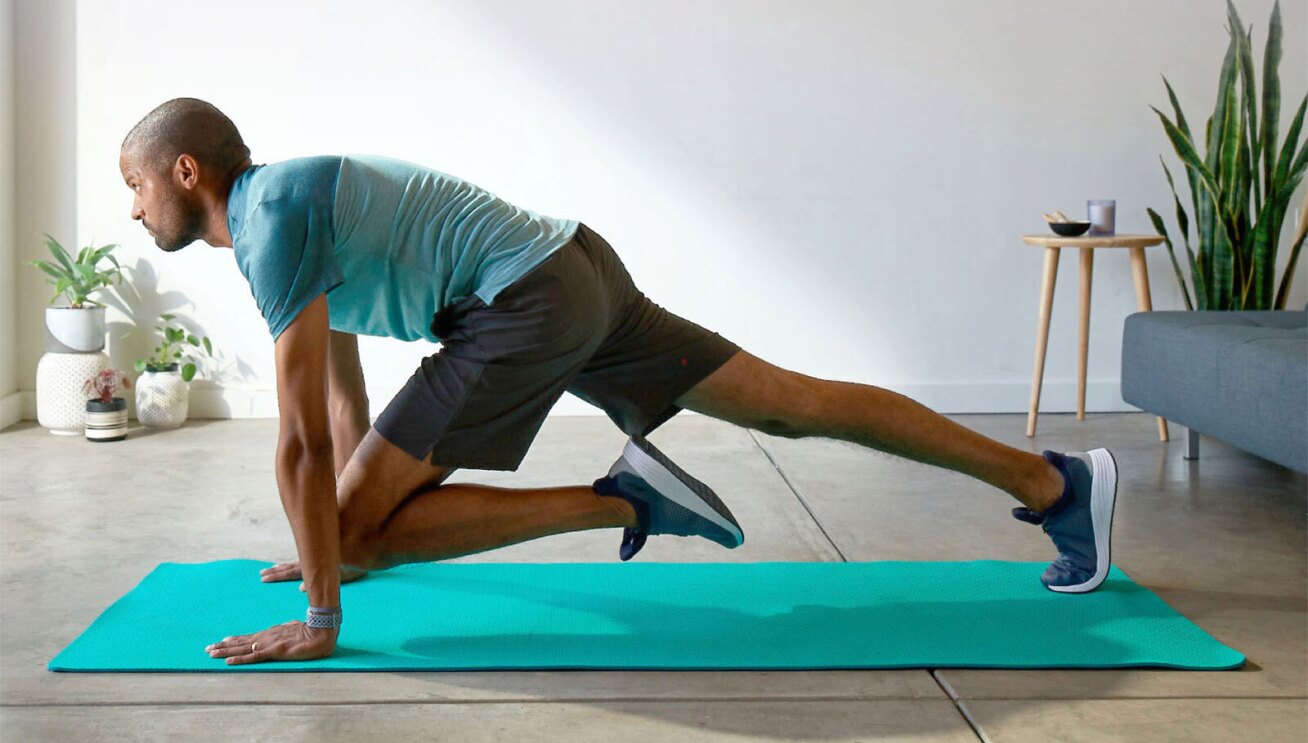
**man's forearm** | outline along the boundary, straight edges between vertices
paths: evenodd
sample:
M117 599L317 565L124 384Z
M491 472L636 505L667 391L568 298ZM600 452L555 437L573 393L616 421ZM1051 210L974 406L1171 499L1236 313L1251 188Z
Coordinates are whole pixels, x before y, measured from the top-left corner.
M333 442L334 470L338 479L369 428L368 410L369 406L357 344L357 335L334 330L329 333L328 400L328 416Z
M368 403L366 398L360 390L358 398L345 401L332 400L329 404L330 427L333 445L333 459L335 476L339 479L346 465L369 429Z
M282 502L294 536L306 591L312 606L339 607L340 559L339 516L336 497L336 479L332 467L333 449L330 443L312 444L296 439L287 439L279 442L276 461L277 480Z

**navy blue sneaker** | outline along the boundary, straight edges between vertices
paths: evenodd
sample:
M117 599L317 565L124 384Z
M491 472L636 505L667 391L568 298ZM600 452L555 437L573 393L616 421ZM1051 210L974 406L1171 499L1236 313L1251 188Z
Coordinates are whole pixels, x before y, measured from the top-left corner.
M687 474L641 436L633 436L624 448L623 454L612 466L607 477L596 480L593 486L597 493L622 497L632 505L637 515L639 527L625 529L619 552L620 560L630 560L644 546L647 536L654 534L704 537L732 549L743 543L743 532L729 510L708 486Z
M1100 448L1085 453L1071 452L1064 454L1046 450L1042 454L1064 477L1065 486L1063 494L1055 504L1039 514L1024 507L1013 508L1013 517L1041 526L1051 538L1060 555L1042 574L1041 581L1049 590L1067 593L1083 593L1092 591L1102 583L1109 571L1112 521L1117 490L1117 466L1110 451Z

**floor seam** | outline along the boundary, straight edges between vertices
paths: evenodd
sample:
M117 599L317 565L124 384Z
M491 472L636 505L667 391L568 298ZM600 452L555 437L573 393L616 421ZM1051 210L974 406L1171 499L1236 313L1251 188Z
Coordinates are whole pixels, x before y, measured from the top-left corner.
M835 541L827 531L812 509L776 461L759 440L754 431L746 429L748 434L779 475L795 497L805 509L814 523L839 557L842 562L848 562L847 558L839 548Z
M525 698L466 700L429 699L344 701L282 700L150 701L102 701L79 703L0 703L0 709L29 708L182 706L313 706L402 705L527 704L677 703L703 703L716 704L773 702L802 703L824 703L839 702L860 703L884 701L941 702L938 697L905 696L849 697L840 696L810 697L760 696L752 697L709 699L701 697L651 698L641 697L610 697L551 699Z
M1121 696L1117 697L1097 696L1075 697L1041 697L1023 696L1001 697L973 697L971 701L980 703L1017 701L1032 702L1100 702L1175 701L1243 700L1278 701L1308 701L1308 696L1271 696L1259 695L1255 696L1237 695L1186 695L1184 696Z
M670 703L715 703L789 702L794 703L823 702L842 702L861 703L882 701L951 702L983 741L989 741L964 705L963 701L936 671L927 670L948 698L900 695L863 697L833 696L790 697L786 696L758 696L706 699L702 697L585 697L550 699L528 698L484 699L406 699L384 700L337 700L331 701L246 699L242 700L136 701L97 701L76 703L60 702L0 702L0 709L79 707L204 706L264 705L269 706L317 706L435 704L457 705L462 704L521 704ZM1060 698L1004 697L973 699L978 702L1026 701L1033 702L1076 702L1099 701L1116 702L1229 700L1250 701L1304 701L1307 697L1255 696L1157 696L1153 697L1094 697Z
M953 688L936 670L932 669L928 672L941 689L950 699L959 713L972 731L982 743L992 743L981 726L973 717Z

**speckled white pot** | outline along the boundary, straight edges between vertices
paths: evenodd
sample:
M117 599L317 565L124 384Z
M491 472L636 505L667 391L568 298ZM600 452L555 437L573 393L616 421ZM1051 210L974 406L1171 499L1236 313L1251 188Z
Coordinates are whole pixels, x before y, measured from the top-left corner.
M183 424L188 416L189 400L189 384L182 379L179 370L153 372L149 371L143 372L136 382L136 417L144 426L152 428L175 428Z
M47 352L39 359L36 376L36 395L38 423L52 433L64 435L83 435L86 418L86 397L82 387L87 380L110 366L110 358L104 353L69 353Z

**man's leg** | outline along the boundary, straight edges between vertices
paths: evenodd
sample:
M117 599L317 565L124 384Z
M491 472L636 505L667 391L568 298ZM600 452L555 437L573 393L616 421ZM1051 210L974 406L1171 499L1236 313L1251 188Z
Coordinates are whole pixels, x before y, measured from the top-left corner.
M512 489L470 484L441 484L452 471L414 458L370 428L342 475L337 488L341 511L342 563L372 570L403 563L441 560L476 553L548 535L594 528L636 526L636 515L630 504L621 498L598 495L590 485L536 489Z
M790 438L817 436L848 441L917 461L971 475L1008 493L1037 513L1054 503L1064 491L1063 475L1040 455L1018 450L976 433L898 393L868 385L824 380L782 369L742 351L676 401L680 407L774 435Z
M535 489L513 489L467 484L442 484L454 470L417 460L370 428L338 480L342 562L348 574L356 573L348 568L380 569L404 563L442 560L485 551L552 534L597 528L637 526L637 517L631 505L622 498L597 494L590 485ZM267 582L300 579L299 563L289 561L264 573Z

